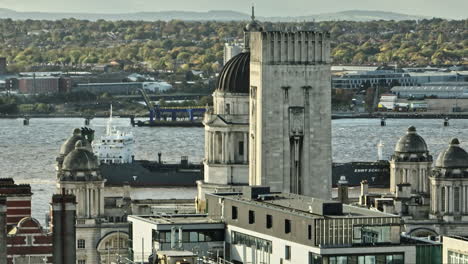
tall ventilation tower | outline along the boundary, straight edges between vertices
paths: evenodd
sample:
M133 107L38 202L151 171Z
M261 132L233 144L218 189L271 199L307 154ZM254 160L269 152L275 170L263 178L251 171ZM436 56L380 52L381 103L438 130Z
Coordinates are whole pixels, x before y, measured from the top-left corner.
M330 38L329 33L309 31L284 32L280 31L250 32L249 43L251 53L250 76L250 138L249 181L250 185L268 185L274 191L294 193L325 199L331 198L331 97Z

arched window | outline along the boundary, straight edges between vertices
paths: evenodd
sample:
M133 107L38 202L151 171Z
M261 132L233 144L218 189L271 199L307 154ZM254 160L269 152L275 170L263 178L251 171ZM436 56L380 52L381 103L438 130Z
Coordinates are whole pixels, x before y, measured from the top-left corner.
M441 204L441 212L445 212L446 211L445 204L446 199L445 198L445 191L446 193L445 187L441 187L441 200L440 198Z

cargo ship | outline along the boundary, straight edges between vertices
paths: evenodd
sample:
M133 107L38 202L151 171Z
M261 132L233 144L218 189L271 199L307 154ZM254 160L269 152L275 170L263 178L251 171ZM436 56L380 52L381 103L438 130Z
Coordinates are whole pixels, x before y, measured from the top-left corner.
M370 187L381 188L388 188L390 185L390 166L389 161L383 160L371 162L360 162L338 163L333 163L332 168L332 186L336 188L341 176L345 176L348 182L348 186L360 186L361 181L366 180Z
M134 187L196 187L196 181L203 179L202 164L190 164L187 156L181 157L181 163L167 164L162 161L162 154L158 152L158 161L138 160L135 159L134 150L135 139L132 133L119 130L112 126L112 105L109 118L107 123L106 134L99 139L92 142L93 151L99 161L102 175L106 181L106 186L121 186L128 185Z

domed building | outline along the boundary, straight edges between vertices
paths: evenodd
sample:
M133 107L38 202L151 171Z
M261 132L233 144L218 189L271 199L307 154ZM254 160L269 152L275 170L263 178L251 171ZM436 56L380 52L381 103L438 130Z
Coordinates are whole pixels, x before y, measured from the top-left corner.
M206 112L204 119L205 133L204 181L198 183L199 210L203 210L204 206L204 193L208 192L225 191L233 190L233 186L239 186L248 185L248 149L249 113L249 96L250 52L243 52L230 59L223 68L219 76L216 89L213 94L213 108Z
M428 150L426 142L421 136L417 134L415 126L410 126L407 131L406 134L399 139L395 147L395 151L390 160L390 190L393 194L397 192L399 185L403 184L409 186L410 186L410 194L423 194L428 196L429 192L429 181L428 176L431 169L433 159Z
M430 178L432 203L431 201L431 218L447 221L468 221L468 154L464 149L460 147L460 141L455 138L450 141L448 148L441 152L436 161Z
M128 256L128 252L126 248L128 241L128 223L108 223L105 210L104 191L104 185L105 181L102 176L98 159L93 153L91 145L87 138L83 136L80 129L75 129L72 136L65 141L60 150L59 156L57 159L57 193L73 194L76 198L76 246L77 244L76 257L78 263L109 263L116 260L115 250L119 250L121 256ZM111 252L114 254L109 254L110 250L110 242L117 239L121 242L113 244Z
M75 149L75 145L78 141L82 141L82 144L84 144L87 150L92 151L91 148L91 144L88 144L88 140L82 135L82 130L79 128L74 128L72 134L60 147L59 155L56 160L57 162L58 169L61 167L64 159L69 153Z

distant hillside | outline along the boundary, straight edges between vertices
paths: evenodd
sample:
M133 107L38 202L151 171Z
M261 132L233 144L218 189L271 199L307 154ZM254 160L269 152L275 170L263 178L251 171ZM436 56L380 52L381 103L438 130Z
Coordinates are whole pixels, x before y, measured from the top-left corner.
M207 21L211 20L220 21L234 21L247 20L250 18L248 14L226 10L219 10L203 12L179 11L143 12L132 13L110 14L88 13L58 13L36 12L18 12L10 9L0 8L0 18L8 18L16 20L24 20L28 19L37 20L57 20L65 18L71 18L94 21L101 19L113 21L120 20L132 20L155 21L160 20L165 21L177 19L177 20L196 21ZM352 10L333 13L329 13L305 16L291 17L258 17L263 21L281 22L304 21L335 21L339 20L358 21L385 20L416 20L426 18L426 17L396 13L379 11Z

